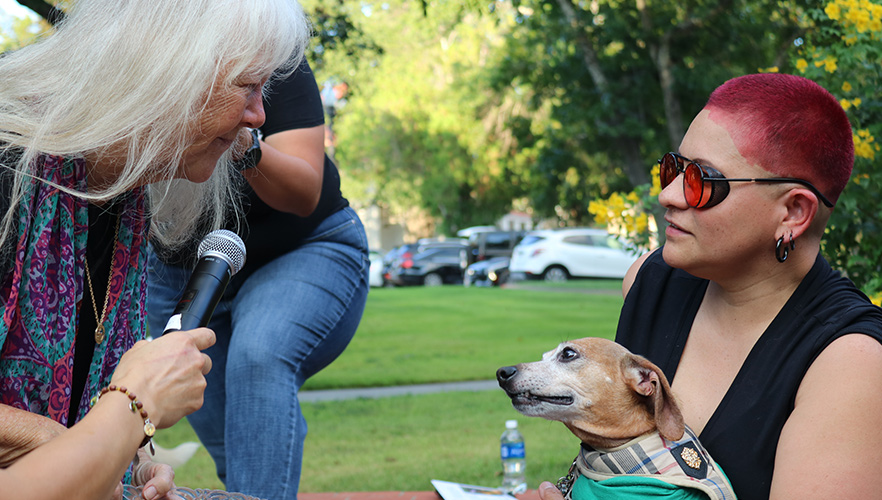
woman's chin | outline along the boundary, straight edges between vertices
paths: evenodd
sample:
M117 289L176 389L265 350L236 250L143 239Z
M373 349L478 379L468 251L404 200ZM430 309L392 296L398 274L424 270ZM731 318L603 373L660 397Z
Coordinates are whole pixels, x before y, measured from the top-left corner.
M179 177L195 183L202 183L207 181L211 177L215 170L219 165L220 157L212 157L210 158L203 158L198 161L185 163L179 170Z

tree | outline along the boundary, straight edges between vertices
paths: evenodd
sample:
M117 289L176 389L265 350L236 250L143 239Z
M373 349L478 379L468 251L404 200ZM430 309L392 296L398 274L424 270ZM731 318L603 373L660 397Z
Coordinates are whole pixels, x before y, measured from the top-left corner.
M518 12L506 50L511 55L498 70L498 89L503 93L510 83L529 90L536 111L550 104L550 115L543 130L531 129L531 136L520 137L524 146L537 148L535 178L548 181L534 183L529 193L538 210L546 214L565 211L580 223L591 219L586 207L594 199L650 182L652 160L677 147L684 134L687 122L703 105L708 93L726 79L777 63L786 57L786 50L804 29L799 21L800 8L795 2L690 0L685 2L600 0L579 3L572 0L511 0ZM581 182L576 190L569 189L575 172Z
M504 213L524 191L523 170L512 149L510 126L517 126L519 101L493 92L486 80L485 68L494 64L504 36L496 18L483 15L469 4L429 4L428 16L418 3L400 1L386 3L363 13L360 26L369 38L384 41L382 53L355 61L346 69L339 67L353 92L346 107L336 115L335 128L339 142L336 153L349 197L363 197L398 214L413 206L420 207L439 220L440 232L450 233L465 226L488 223Z

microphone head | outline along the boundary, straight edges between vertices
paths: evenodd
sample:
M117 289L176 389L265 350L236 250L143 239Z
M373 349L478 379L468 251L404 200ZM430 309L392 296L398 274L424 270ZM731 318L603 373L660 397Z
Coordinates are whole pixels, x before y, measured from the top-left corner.
M198 258L208 255L219 257L227 261L231 268L231 274L236 274L244 266L246 258L246 251L244 243L240 237L232 231L222 229L213 231L206 235L200 243L198 249Z

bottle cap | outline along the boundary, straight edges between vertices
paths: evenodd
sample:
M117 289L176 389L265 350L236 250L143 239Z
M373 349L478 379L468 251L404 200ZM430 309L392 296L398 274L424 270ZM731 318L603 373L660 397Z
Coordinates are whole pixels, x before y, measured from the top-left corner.
M507 420L505 424L506 428L509 429L514 429L518 427L518 425L517 420Z

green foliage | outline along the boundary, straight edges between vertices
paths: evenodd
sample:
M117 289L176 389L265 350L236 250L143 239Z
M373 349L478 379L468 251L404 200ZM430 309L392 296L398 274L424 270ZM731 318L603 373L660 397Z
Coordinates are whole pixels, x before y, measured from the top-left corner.
M375 203L397 214L418 206L440 221L441 233L494 220L519 199L539 218L554 217L570 224L590 224L589 202L649 181L649 159L676 146L685 129L684 122L699 109L710 90L727 78L778 63L790 41L800 34L800 7L793 1L710 1L626 3L608 0L588 3L565 0L499 0L488 3L422 2L393 1L380 4L339 0L330 7L314 6L321 34L358 33L358 42L341 50L324 35L316 47L323 68L319 77L347 80L353 94L336 117L337 155L347 196L363 204Z
M414 2L399 1L374 6L360 28L371 38L384 40L383 52L369 61L369 70L361 60L348 70L353 96L336 117L334 126L339 141L336 156L344 172L345 190L350 197L389 208L398 214L413 206L421 207L440 221L443 233L486 222L507 212L513 199L524 193L523 163L509 161L515 144L508 139L507 118L518 105L515 101L498 97L487 91L482 68L491 63L503 36L494 19L466 10L460 5L429 5L428 15Z
M841 195L830 221L823 246L823 252L834 266L842 270L861 288L870 295L882 293L882 229L880 225L882 178L879 165L880 149L875 137L882 137L882 99L878 90L882 85L882 3L834 0L809 10L807 15L817 26L808 32L804 43L794 56L797 69L826 88L839 99L848 114L855 133L856 158L852 180Z
M538 213L546 215L563 212L579 223L586 223L589 201L648 182L651 160L678 145L688 120L700 109L710 91L725 80L776 62L800 29L796 15L801 11L794 2L714 2L698 0L683 2L626 2L614 1L575 2L571 0L514 0L516 8L504 53L508 54L495 69L494 88L503 93L513 86L528 96L534 120L531 129L516 138L536 155L529 194ZM498 8L499 16L512 16L511 11Z
M42 34L51 29L50 25L44 20L35 21L28 17L20 18L11 18L10 29L6 30L0 27L0 54L20 48L32 43Z

